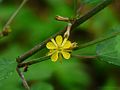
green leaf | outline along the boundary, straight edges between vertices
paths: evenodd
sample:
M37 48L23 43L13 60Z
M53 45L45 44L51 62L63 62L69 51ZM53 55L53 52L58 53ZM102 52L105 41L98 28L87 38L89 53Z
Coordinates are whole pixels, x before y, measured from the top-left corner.
M96 54L97 52L98 57L102 60L112 64L120 66L120 35L119 35L115 36L115 37L104 41L98 44L97 47Z
M16 67L15 60L14 61L9 59L1 58L0 59L0 80L2 80L8 78L11 74L12 76L12 74L15 70L15 65Z

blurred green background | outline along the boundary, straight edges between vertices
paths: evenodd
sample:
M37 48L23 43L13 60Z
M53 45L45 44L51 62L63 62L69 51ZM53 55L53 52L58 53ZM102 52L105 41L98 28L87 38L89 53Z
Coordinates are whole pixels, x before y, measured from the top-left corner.
M54 63L49 60L37 64L29 67L28 72L24 73L27 80L32 90L120 90L120 67L101 61L98 59L88 59L72 58L69 60L63 60L63 63L58 62ZM74 18L75 12L75 3L74 5L75 0L29 0L25 6L22 9L17 16L13 21L11 25L12 33L8 36L2 39L0 39L0 58L4 58L12 60L14 60L20 55L29 50L36 45L46 39L50 36L63 29L67 24L68 23L60 22L57 21L53 18L57 15L59 15L67 17ZM76 41L79 45L86 42L93 40L101 36L107 31L113 28L118 28L119 30L120 20L120 1L118 0L114 0L114 1L110 6L106 8L90 19L81 25L75 30L71 33L70 40L72 41ZM6 22L12 14L20 4L22 0L0 0L0 29L1 31ZM17 74L14 67L14 72L8 77L10 78L2 79L0 82L0 89L3 90L24 90L21 80ZM78 0L78 5L81 5L82 9L81 8L80 15L82 15L88 11L103 0ZM95 49L96 49L95 45L94 45L87 48L79 50L73 52L74 54L85 55L95 55ZM45 55L49 51L45 48L33 56L29 58L29 60L33 58L38 58ZM9 69L8 65L5 66ZM3 70L7 72L7 69Z

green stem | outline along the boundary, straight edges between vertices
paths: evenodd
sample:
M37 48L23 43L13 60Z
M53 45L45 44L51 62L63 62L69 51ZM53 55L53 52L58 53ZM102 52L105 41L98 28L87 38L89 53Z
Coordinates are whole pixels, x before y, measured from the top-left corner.
M72 54L73 57L76 57L82 59L93 59L97 57L98 56L86 56L78 55L74 55Z
M103 41L114 37L119 34L120 34L120 32L115 32L117 33L113 33L105 37L102 37L100 38L89 42L81 45L76 48L75 50L87 47L98 43Z

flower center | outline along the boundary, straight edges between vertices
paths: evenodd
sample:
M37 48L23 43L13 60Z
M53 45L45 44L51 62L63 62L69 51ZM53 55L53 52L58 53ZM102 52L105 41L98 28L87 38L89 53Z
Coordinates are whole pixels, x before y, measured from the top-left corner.
M60 46L58 46L57 50L60 51L62 51L63 48Z

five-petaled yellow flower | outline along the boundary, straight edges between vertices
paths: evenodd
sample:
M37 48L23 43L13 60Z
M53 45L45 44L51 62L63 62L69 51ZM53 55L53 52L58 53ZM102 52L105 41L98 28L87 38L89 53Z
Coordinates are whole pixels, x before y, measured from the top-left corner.
M51 50L49 51L48 55L51 56L51 60L55 62L56 61L57 61L59 57L63 56L65 59L69 59L71 55L70 53L73 48L73 43L70 43L72 42L67 39L69 38L66 38L62 39L64 38L60 35L58 35L57 37L56 35L55 41L52 37L51 41L46 44L46 47Z

